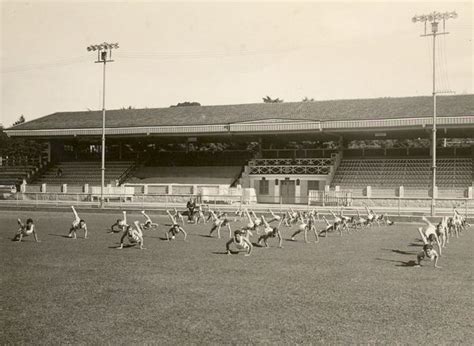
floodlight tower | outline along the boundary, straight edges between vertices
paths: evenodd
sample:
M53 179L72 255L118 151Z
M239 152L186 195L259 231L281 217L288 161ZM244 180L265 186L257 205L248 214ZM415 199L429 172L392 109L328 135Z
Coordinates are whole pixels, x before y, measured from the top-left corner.
M415 15L412 19L412 23L420 22L424 22L424 34L420 37L426 37L433 36L433 64L432 79L433 77L432 86L433 103L432 146L432 184L431 215L434 216L436 204L435 198L436 176L436 141L437 139L436 134L437 130L436 125L437 125L436 100L436 71L435 67L436 39L436 35L445 35L450 33L445 31L445 24L446 20L453 18L453 19L457 18L457 13L454 11L441 13L435 11L427 15ZM430 22L431 26L431 33L427 35L427 22ZM439 33L439 24L441 20L443 24L443 31Z
M97 45L91 45L87 47L87 51L97 51L97 61L94 63L103 63L103 93L102 122L102 136L101 157L102 155L101 164L101 186L100 207L103 208L104 206L104 197L105 175L105 120L106 110L105 106L106 84L106 62L113 62L112 57L112 49L118 49L119 47L118 43L109 43L105 42Z

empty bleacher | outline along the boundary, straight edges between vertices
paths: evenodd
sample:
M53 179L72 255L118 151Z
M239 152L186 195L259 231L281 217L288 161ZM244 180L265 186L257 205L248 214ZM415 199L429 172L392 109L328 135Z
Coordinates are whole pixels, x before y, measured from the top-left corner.
M68 184L69 185L82 185L86 184L93 185L101 185L101 161L91 161L87 162L79 161L74 162L60 162L53 165L40 176L35 179L33 183L36 184L40 184L44 183L52 185ZM130 161L112 161L110 162L106 162L105 171L105 182L106 184L114 182L118 179L128 170L132 167L134 163ZM61 169L61 175L58 174L59 169Z
M0 166L0 185L20 185L24 178L25 180L29 174L35 170L35 166L31 165L18 165L14 166Z
M405 158L401 159L342 159L331 184L333 186L340 186L345 189L358 189L368 186L381 189L402 186L408 189L429 189L431 185L431 159L426 159ZM437 160L437 186L440 188L447 188L462 189L472 185L473 181L473 164L471 158L443 158Z
M196 151L187 152L183 151L157 151L149 154L147 159L144 161L145 166L155 167L172 166L243 166L248 160L252 158L253 153L245 150L225 150L223 151L210 152Z
M172 167L174 166L148 167L143 167L137 168L131 178L127 179L127 183L160 184L222 184L229 185L233 183L236 178L240 175L241 170L241 166L186 166Z

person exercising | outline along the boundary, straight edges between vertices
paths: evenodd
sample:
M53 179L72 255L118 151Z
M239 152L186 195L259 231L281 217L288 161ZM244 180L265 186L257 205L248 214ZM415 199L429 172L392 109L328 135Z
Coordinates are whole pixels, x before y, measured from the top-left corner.
M234 235L226 244L226 250L228 255L230 255L231 254L230 247L231 244L234 244L238 250L245 250L248 252L244 255L246 256L250 256L253 247L249 239L245 236L245 232L242 230L236 230L235 232L234 230Z
M128 238L129 243L133 246L139 244L140 249L144 249L143 233L138 220L134 222L135 226L135 229L128 225L126 225L126 228L120 240L120 245L117 249L123 249L123 243L126 237L127 238Z
M40 242L38 239L33 219L29 218L28 218L25 225L22 223L21 219L17 219L17 221L19 225L20 226L12 240L15 241L21 242L23 238L23 237L32 235L33 233L36 242Z

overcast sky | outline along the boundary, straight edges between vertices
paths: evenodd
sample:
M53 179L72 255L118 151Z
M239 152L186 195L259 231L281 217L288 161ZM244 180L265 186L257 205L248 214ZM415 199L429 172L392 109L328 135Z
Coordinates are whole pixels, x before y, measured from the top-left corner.
M426 14L434 11L457 11L459 17L446 22L450 34L438 38L438 91L452 90L458 94L473 93L473 49L472 44L474 12L471 2L344 2L272 3L268 2L200 3L127 2L115 3L106 1L84 2L54 2L32 1L26 3L1 1L1 123L8 127L23 114L29 120L60 111L101 109L102 64L94 64L95 55L86 51L88 45L106 41L119 43L120 47L114 54L115 62L107 65L107 109L131 106L137 108L167 107L178 102L197 101L204 105L259 103L266 94L289 101L299 101L306 96L317 100L430 95L432 86L431 67L431 38L420 38L424 25L411 23L414 14Z

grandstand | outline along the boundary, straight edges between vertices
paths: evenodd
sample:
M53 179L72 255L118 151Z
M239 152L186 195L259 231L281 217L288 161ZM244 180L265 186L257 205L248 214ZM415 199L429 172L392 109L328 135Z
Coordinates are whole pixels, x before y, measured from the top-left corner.
M219 184L232 185L233 183L239 176L241 168L238 166L163 166L161 167L142 167L137 169L134 173L127 181L127 183L168 184Z
M432 119L432 97L404 97L355 100L340 100L291 103L177 107L153 109L128 109L107 111L107 152L106 183L115 181L131 184L189 184L240 185L245 188L254 189L260 202L306 203L311 190L322 191L329 189L351 190L355 195L361 194L368 185L375 194L393 196L398 186L404 186L407 195L427 195L431 185L431 156L429 147L412 147L348 148L351 142L357 140L404 140L430 138ZM35 182L49 185L68 184L100 185L100 148L97 141L101 133L102 112L59 112L7 129L6 133L12 137L34 139L47 147L49 167ZM452 190L461 195L473 185L473 143L455 147L438 147L438 189ZM474 94L438 97L438 129L441 138L471 139L474 127ZM63 174L59 178L56 171L61 167ZM171 191L160 187L158 191Z
M4 166L0 166L0 185L17 185L21 184L24 179L26 180L35 169L35 165L28 165L20 164L22 165Z
M431 185L431 165L432 163L430 159L364 159L350 160L342 160L331 185L347 188L368 186L384 188L393 188L401 186L418 189L429 189ZM452 159L443 159L437 160L437 183L438 187L447 188L464 188L472 184L472 159L468 158L456 158Z
M31 183L38 184L48 184L52 185L56 184L81 185L87 184L94 185L101 185L101 163L97 161L77 161L75 162L65 161L51 165L51 167L42 174L34 179ZM134 167L134 162L126 161L107 161L105 169L105 182L113 184L120 183L124 181L127 175Z

